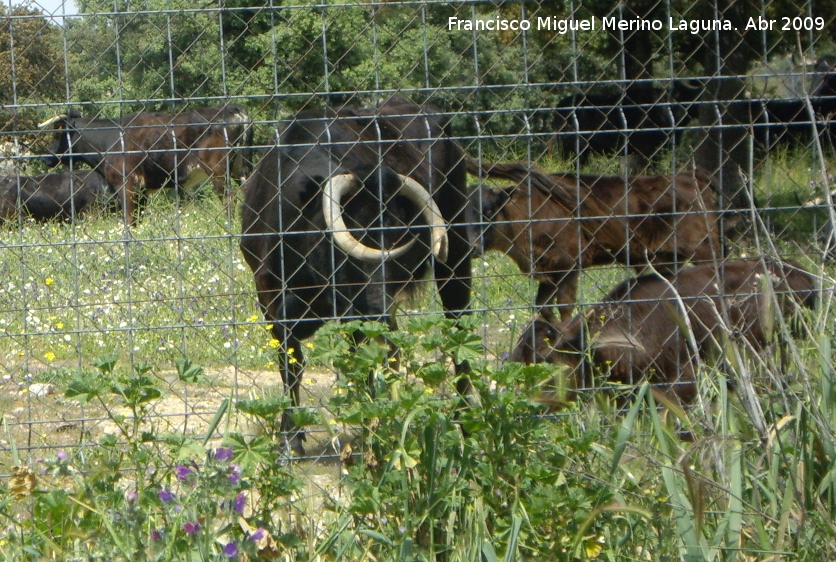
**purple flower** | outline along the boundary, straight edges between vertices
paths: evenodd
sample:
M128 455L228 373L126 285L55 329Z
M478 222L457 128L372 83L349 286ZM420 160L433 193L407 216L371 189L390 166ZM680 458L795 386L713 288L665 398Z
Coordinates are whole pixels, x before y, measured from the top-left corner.
M190 467L183 465L177 464L175 471L176 478L182 481L186 481L194 472Z
M129 503L133 503L137 500L138 496L137 492L134 490L130 490L125 492L125 498Z
M231 447L221 447L221 448L216 449L214 459L221 462L226 462L232 460L233 456L233 451Z
M239 483L241 475L241 469L239 465L235 464L229 464L230 475L228 477L229 482L233 485L237 485Z
M223 551L224 555L230 558L237 556L238 552L238 548L236 542L231 542L224 545Z
M66 461L67 459L67 453L63 450L59 450L56 454L56 458L60 461Z
M170 490L160 489L158 491L158 496L160 500L165 503L169 503L175 500L175 495Z
M259 541L263 539L264 537L265 531L263 528L259 527L249 538L249 540L254 541Z
M187 522L183 524L183 528L184 532L188 535L194 535L200 531L201 527L198 521L191 522Z
M232 509L237 513L241 514L243 513L247 497L247 495L245 492L241 492L236 495L232 505Z
M163 531L161 530L156 529L151 531L151 540L157 542L162 541L163 537Z

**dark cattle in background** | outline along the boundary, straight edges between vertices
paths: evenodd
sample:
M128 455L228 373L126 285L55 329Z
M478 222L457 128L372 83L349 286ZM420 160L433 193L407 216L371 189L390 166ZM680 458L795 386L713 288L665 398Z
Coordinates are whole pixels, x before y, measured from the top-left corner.
M267 151L243 187L241 251L254 274L259 302L273 334L282 346L281 374L295 406L299 405L299 388L303 367L301 341L311 336L329 319L377 319L394 326L393 307L418 286L417 281L429 273L432 266L446 316L456 318L469 308L471 278L470 251L465 223L466 175L462 149L446 135L447 120L413 104L391 100L376 108L305 111L281 122L279 144ZM302 435L297 431L290 439L290 446L300 452ZM469 381L461 376L458 390L467 392ZM289 415L283 417L284 430L294 429ZM457 365L459 374L468 371L467 365Z
M227 174L238 175L246 169L252 137L250 118L243 107L234 105L200 108L175 114L143 112L124 116L118 119L98 118L83 118L74 110L38 125L57 129L49 154L43 158L48 166L83 162L98 170L117 191L128 223L135 224L138 199L143 191L169 186L183 187L186 181L192 182L195 173L210 177L217 193L223 199L226 193Z
M637 84L627 87L624 92L594 92L573 94L559 101L554 114L554 130L557 135L557 142L565 155L576 154L581 163L586 162L590 153L605 154L623 154L634 155L646 161L653 159L672 140L679 143L684 128L691 119L697 116L698 104L694 102L699 98L702 87L697 81L675 80L669 89L658 88L647 84Z
M0 219L7 220L15 218L20 213L40 221L54 219L72 219L90 210L97 204L103 205L106 200L111 197L111 190L106 180L99 174L94 171L67 172L30 176L10 175L0 178Z
M539 283L536 304L546 316L551 316L550 303L556 302L562 318L568 318L575 299L580 268L621 262L642 270L650 262L662 273L672 272L678 262L712 260L721 257L716 196L711 186L711 178L699 171L672 175L631 177L558 174L545 174L531 170L521 164L484 164L482 171L491 176L515 180L517 185L501 189L483 187L472 196L479 199L470 204L482 213L479 232L471 235L478 252L493 250L507 254L523 272L533 277Z
M836 96L836 55L826 55L817 60L815 70L818 75L818 82L813 91L812 97Z
M827 262L836 261L836 233L834 230L834 216L831 212L836 204L836 189L832 189L827 196L817 197L803 203L802 207L810 209L819 209L825 214L823 227L819 231L818 238L822 249L823 259ZM836 181L836 176L829 173L827 179L828 185L833 186Z
M815 69L819 75L818 80L808 100L804 98L780 98L730 101L730 105L744 104L751 118L755 147L760 151L769 151L781 145L809 147L813 139L820 138L827 148L836 136L836 75L833 71L836 61L831 57L824 56L817 61Z
M742 103L746 105L751 117L755 146L758 150L767 151L775 149L779 145L794 145L802 147L809 147L813 139L820 138L826 148L836 136L836 125L832 122L836 109L836 97L822 97L813 95L808 105L808 100L799 98L751 100L730 103L733 104Z
M622 282L599 303L564 323L549 322L540 317L525 328L511 357L512 361L561 363L574 368L569 383L572 389L598 388L601 381L594 381L596 375L618 383L633 385L646 379L683 403L691 403L696 396L696 369L698 360L709 360L722 354L723 343L727 338L739 342L756 353L764 352L771 341L770 329L774 319L773 294L777 300L778 310L788 319L800 305L812 308L816 300L816 278L796 264L750 259L741 259L683 269L670 280L653 275L644 276ZM694 349L687 332L693 330ZM687 309L687 321L682 309Z

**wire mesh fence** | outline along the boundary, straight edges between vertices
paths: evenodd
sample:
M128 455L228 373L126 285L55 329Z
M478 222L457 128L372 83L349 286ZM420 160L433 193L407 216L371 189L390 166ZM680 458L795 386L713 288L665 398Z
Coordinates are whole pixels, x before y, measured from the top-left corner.
M282 371L299 382L298 404L329 415L338 368L329 352L340 338L330 321L377 320L430 331L421 320L470 315L483 360L497 367L518 359L552 362L558 383L587 397L601 386L601 367L619 383L637 386L641 378L669 384L668 399L698 404L716 374L700 330L717 334L722 325L766 366L762 380L736 382L750 396L811 383L800 364L832 370L832 357L810 351L832 335L828 296L834 274L834 139L836 135L836 10L826 1L658 2L587 3L534 1L270 2L154 0L80 0L51 7L34 2L0 7L2 31L0 258L0 408L6 428L0 449L1 474L11 475L13 449L29 465L60 450L83 451L115 432L114 417L137 415L90 399L97 385L126 397L137 380L157 389L139 402L150 433L221 437L216 417L238 402L282 394ZM308 428L305 474L338 476L344 436L326 422ZM821 290L817 313L807 312L795 339L771 309L793 314ZM777 406L770 400L743 406L763 438ZM442 364L451 377L468 369L428 345L421 358ZM677 317L671 309L714 297L716 310ZM747 361L723 343L721 355L733 371ZM255 432L245 417L231 418L226 431ZM622 284L648 267L667 276ZM766 261L742 261L717 271L717 261L765 255ZM431 278L408 299L413 280ZM286 414L281 430L292 430L295 420ZM717 305L717 290L734 297Z

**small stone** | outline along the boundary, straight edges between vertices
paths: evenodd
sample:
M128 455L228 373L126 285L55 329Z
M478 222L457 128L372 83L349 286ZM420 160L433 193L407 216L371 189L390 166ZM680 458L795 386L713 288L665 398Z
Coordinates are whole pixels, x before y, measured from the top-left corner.
M55 394L56 390L55 386L51 384L47 383L34 383L29 386L29 392L32 396L37 397L45 397L50 395Z

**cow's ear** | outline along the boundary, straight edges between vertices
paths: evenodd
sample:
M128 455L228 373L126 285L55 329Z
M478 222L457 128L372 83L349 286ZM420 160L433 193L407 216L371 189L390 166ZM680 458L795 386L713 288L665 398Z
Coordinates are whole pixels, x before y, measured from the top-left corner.
M605 335L601 335L593 340L591 344L592 349L616 348L627 349L631 349L638 352L645 352L644 346L633 335L626 333L619 333L608 333Z
M486 217L491 218L503 208L508 202L510 198L509 191L504 189L492 188L486 189L486 195L483 200L483 212Z

